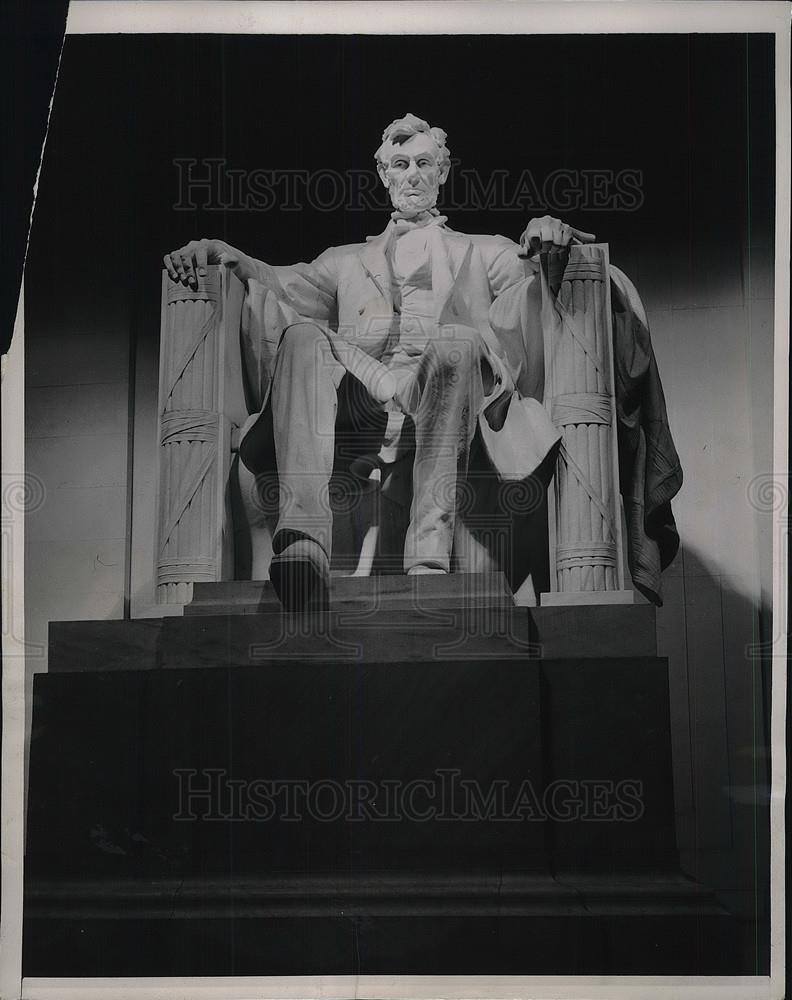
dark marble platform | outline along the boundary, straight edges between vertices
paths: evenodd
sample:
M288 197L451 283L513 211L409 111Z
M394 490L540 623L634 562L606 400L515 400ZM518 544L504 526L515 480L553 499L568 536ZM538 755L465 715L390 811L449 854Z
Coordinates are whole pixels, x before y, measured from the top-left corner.
M283 659L392 662L454 659L460 656L482 658L651 657L656 655L655 608L647 605L516 608L502 574L454 574L447 576L334 577L328 612L314 615L284 614L269 582L239 582L196 585L194 602L184 608L184 616L111 622L51 622L49 662L50 671L70 671L211 666L226 663L249 665Z
M734 969L734 924L709 893L679 874L675 850L666 662L660 658L491 660L355 663L284 660L257 665L51 673L35 677L26 877L26 975L124 975L133 973L157 975L213 974L468 973L537 974L631 972L677 974ZM302 813L297 817L268 813L267 780L375 789L375 812L334 814ZM383 810L381 795L389 782L416 788L414 805L429 816Z
M344 611L426 610L464 607L473 609L514 606L512 594L502 573L482 574L384 575L357 577L334 574L331 578L329 604L333 610ZM184 608L185 616L201 615L281 613L281 606L270 581L229 581L194 584L192 601Z
M385 879L371 879L362 884L324 880L173 880L133 886L115 881L43 885L27 899L25 964L39 975L100 975L140 976L142 964L153 975L346 975L350 974L475 975L704 975L740 973L739 936L734 920L700 886L683 876L577 881L545 875L529 875L510 880L495 872L484 876L439 878L415 877L393 886Z
M704 907L697 913L626 913L603 916L561 912L518 916L425 915L308 917L234 918L196 915L188 919L114 919L104 914L61 923L30 917L26 923L23 966L28 976L57 977L109 976L138 977L143 974L175 977L210 976L449 975L589 976L662 975L685 976L753 975L753 967L741 964L740 936L734 920L723 909L715 913Z
M31 919L62 913L63 917L88 921L109 910L122 911L126 920L173 917L215 919L299 918L445 916L553 917L604 914L724 916L712 893L682 874L583 877L535 872L512 875L493 871L470 874L457 872L431 875L424 872L395 876L389 872L371 872L363 876L281 874L265 876L195 876L184 878L42 880L37 881L26 896Z
M708 891L680 874L675 841L667 662L654 654L654 610L646 605L531 609L516 607L501 577L334 579L330 609L321 615L285 615L267 585L254 583L197 587L195 604L184 616L128 622L51 623L50 672L35 677L26 865L25 976L392 974L726 974L741 971L736 924Z

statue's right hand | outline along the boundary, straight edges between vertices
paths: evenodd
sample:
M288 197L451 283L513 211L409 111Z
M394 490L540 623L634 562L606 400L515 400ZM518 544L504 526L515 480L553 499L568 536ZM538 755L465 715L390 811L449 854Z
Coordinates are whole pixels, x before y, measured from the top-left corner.
M222 240L212 239L201 239L192 241L180 248L164 255L163 262L172 280L179 281L186 286L196 289L199 277L205 277L207 264L220 264L233 265L239 258L239 252Z

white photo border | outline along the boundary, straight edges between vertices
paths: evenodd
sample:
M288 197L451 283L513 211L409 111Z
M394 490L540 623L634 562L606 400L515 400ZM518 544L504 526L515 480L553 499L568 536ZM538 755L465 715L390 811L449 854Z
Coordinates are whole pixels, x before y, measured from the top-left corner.
M785 848L787 605L789 389L790 111L790 4L786 2L618 2L591 0L548 3L504 0L390 3L386 0L266 2L173 2L110 0L73 0L69 8L66 34L165 33L282 34L410 34L769 33L775 35L776 159L774 398L773 444L775 485L784 502L774 525L771 751L771 940L769 977L328 976L294 977L59 979L21 978L24 799L24 527L22 510L3 511L3 671L2 794L0 932L0 999L5 1000L123 1000L239 1000L361 998L532 1000L642 998L690 1000L781 1000L785 992ZM4 492L10 475L24 477L24 375L23 284L11 350L2 360L2 455Z

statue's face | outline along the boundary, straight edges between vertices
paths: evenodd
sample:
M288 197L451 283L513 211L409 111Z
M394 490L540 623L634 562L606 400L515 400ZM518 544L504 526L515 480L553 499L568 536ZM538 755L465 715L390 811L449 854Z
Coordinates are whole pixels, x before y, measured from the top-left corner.
M419 133L399 144L391 144L388 165L379 164L379 174L389 193L394 209L410 213L423 211L434 207L437 200L440 185L446 180L449 165L439 166L440 151L433 137L425 133Z

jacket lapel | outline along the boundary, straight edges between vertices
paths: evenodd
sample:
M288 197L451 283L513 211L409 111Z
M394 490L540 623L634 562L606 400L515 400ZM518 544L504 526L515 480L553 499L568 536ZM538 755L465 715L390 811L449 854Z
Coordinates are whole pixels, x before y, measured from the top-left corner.
M472 251L472 241L467 237L449 230L442 230L438 228L433 235L432 272L432 281L435 304L435 313L438 323L442 323L444 314L457 280Z
M466 236L439 227L432 227L432 281L435 304L435 315L440 322L456 282L472 251L472 241ZM361 264L390 308L393 304L391 283L392 279L391 269L387 260L386 250L390 233L389 227L383 233L367 239L367 243L360 253Z
M390 230L386 230L377 236L367 238L367 244L360 253L360 258L362 266L376 286L391 310L392 306L391 273L387 262L386 251Z

